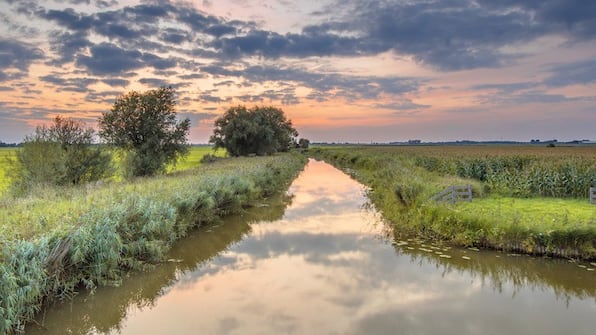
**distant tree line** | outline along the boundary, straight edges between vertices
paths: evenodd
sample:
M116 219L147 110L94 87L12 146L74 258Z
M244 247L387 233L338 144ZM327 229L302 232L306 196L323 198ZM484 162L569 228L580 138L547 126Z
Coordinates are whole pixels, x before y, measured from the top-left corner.
M20 145L21 144L15 143L7 143L0 141L0 147L19 147Z

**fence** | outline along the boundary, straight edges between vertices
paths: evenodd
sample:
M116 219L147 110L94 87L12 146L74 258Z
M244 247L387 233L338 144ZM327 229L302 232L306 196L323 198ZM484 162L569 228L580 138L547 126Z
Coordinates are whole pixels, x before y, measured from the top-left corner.
M590 203L592 204L596 204L596 187L591 187L589 191L589 195Z
M465 185L463 186L453 186L449 187L443 191L433 197L432 199L439 202L446 202L448 201L452 203L456 203L458 201L465 201L472 202L472 190L471 185Z

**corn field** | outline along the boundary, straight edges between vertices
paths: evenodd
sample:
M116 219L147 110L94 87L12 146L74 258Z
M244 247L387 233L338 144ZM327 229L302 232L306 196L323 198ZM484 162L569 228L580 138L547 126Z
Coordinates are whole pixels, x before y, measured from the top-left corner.
M441 152L423 149L413 154L416 165L423 167L429 171L478 180L486 184L487 191L507 196L528 197L538 196L562 198L566 197L577 198L587 198L589 187L596 187L596 147L541 148L513 147L506 151L499 147L495 148L486 147L479 151L477 147L467 147L463 146Z

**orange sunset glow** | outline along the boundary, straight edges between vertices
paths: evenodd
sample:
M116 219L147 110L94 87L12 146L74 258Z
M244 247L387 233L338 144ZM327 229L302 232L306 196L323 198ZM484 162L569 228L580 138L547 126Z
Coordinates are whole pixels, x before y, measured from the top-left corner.
M32 1L1 0L0 5L0 142L19 142L37 126L59 115L79 119L96 128L99 115L109 109L118 95L172 85L178 92L178 116L191 118L190 142L207 144L215 119L233 105L271 105L282 108L301 135L315 142L386 142L416 139L427 141L477 140L596 140L596 3L578 0L512 1L465 0L461 1L346 1L328 0L292 2L288 1L65 0Z

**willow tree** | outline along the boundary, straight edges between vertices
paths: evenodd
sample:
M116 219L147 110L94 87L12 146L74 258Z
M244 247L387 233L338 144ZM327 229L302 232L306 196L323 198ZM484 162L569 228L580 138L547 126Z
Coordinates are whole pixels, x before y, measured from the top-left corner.
M287 119L284 113L281 109L273 107L255 107L248 109L244 106L231 107L220 117L215 122L214 134L210 138L210 143L214 143L214 149L225 148L230 155L235 156L245 156L253 154L258 155L268 155L278 152L287 151L295 145L295 139L299 134L293 127L291 121Z
M125 164L129 175L134 176L149 176L164 171L168 164L176 161L179 157L188 153L188 143L187 138L190 127L190 119L177 120L175 108L176 104L175 93L172 87L163 87L158 89L141 92L132 91L118 98L109 112L104 113L99 120L100 136L110 144L125 150L126 154Z

